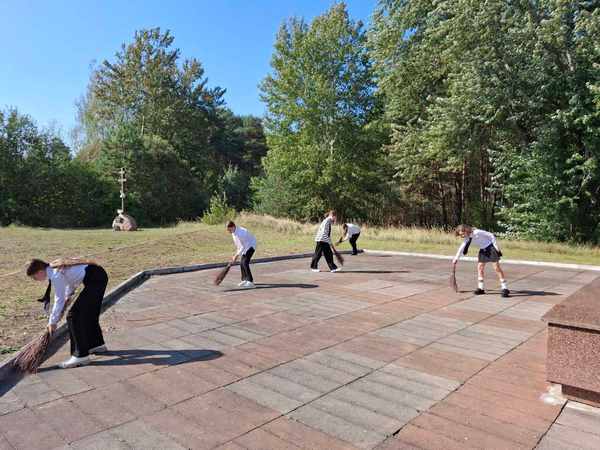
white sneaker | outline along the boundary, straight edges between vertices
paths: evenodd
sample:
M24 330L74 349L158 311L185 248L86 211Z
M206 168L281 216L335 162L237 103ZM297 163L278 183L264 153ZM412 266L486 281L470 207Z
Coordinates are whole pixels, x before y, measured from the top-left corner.
M72 357L70 359L59 364L59 367L63 369L72 368L73 368L86 365L90 363L90 359L89 356L83 357L70 356Z
M317 273L321 271L318 269L311 269L311 271Z
M108 351L108 350L105 344L98 346L91 349L89 351L90 354L95 354L104 353Z
M340 272L341 270L341 268L337 268L330 271L332 273Z
M246 283L244 285L245 288L249 288L250 289L255 288L255 284L254 283L250 281L246 281Z
M245 286L246 282L246 280L241 281L240 284L239 282L237 286L241 287Z

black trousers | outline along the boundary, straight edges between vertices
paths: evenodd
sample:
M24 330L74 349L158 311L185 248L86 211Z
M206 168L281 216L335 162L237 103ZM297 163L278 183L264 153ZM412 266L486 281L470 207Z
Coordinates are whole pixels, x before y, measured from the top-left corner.
M316 243L315 252L312 259L311 266L312 269L318 269L318 264L320 259L323 254L330 270L338 269L335 263L334 264L333 253L331 247L329 243L320 241Z
M358 251L356 243L360 235L360 233L359 233L352 235L349 239L349 243L351 244L352 248L352 255L357 255L358 253Z
M240 266L241 268L241 277L242 281L248 281L253 282L253 277L250 268L250 261L252 257L255 252L255 250L252 246L245 254L241 256Z
M108 281L108 277L105 271L102 267L95 265L88 265L83 282L84 287L76 300L67 315L67 320L70 337L71 354L77 357L84 357L89 355L89 350L98 346L104 345L104 341L99 322L102 302Z

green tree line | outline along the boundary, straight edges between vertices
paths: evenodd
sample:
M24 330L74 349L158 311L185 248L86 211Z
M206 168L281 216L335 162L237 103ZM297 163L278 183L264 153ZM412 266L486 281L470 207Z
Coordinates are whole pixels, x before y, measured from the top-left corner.
M128 168L129 210L143 224L158 224L198 216L207 208L210 198L226 198L230 206L303 220L315 220L328 208L336 208L343 217L368 223L448 227L464 221L519 237L599 243L600 239L600 7L599 1L533 0L379 0L368 26L351 19L344 2L337 3L310 22L296 16L284 22L275 37L270 71L260 85L261 97L268 110L264 118L236 116L223 102L224 88L209 86L200 61L184 58L175 46L173 34L156 29L141 30L110 59L93 69L87 91L79 102L78 125L72 151L52 132L37 129L30 118L13 110L4 111L0 126L0 219L4 224L16 221L36 225L98 225L109 221L117 201L116 169Z

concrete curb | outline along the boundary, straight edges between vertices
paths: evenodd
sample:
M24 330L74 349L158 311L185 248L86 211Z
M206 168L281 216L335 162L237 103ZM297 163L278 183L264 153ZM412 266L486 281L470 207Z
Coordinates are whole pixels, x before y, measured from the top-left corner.
M555 263L539 261L520 260L502 259L502 264L507 264L528 265L557 268L577 270L595 271L600 272L600 266L562 263ZM365 254L378 255L376 254L386 255L407 256L447 260L452 261L454 257L445 255L405 252L395 251L373 250L364 249L362 250ZM462 257L461 260L476 262L478 258L474 257Z
M114 288L104 297L102 307L103 312L115 304L118 300L153 276L158 276L190 272L220 268L225 267L228 263L209 263L205 264L198 264L186 266L177 266L161 268L149 269L139 272L134 275ZM65 322L55 330L46 358L54 354L62 345L68 333L68 328ZM0 362L0 381L10 378L15 376L14 361L20 352L18 352L8 359ZM304 253L282 256L278 256L259 258L252 261L253 264L269 263L284 260L298 259L311 257L313 253ZM338 253L347 254L352 253L350 251L341 251Z

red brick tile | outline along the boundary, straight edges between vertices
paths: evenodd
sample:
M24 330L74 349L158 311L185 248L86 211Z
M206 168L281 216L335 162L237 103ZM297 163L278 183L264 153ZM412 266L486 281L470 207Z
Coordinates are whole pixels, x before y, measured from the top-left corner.
M453 405L472 410L478 413L492 417L503 422L515 424L532 431L537 432L545 432L552 423L530 414L521 412L503 405L485 402L480 399L473 397L464 395L459 392L455 392L446 397L444 401Z
M464 385L457 391L463 395L467 395L475 398L484 403L499 405L508 408L533 415L547 421L554 421L560 412L562 406L546 404L539 400L523 400L516 397L505 394L498 393L490 390L473 385Z
M281 439L274 435L260 428L258 428L236 439L234 442L249 450L299 450L300 447Z
M472 410L459 407L443 401L432 407L429 411L430 413L478 430L495 435L505 440L516 442L529 447L534 447L541 436L541 433L525 429L516 424L503 422Z
M485 449L492 448L496 450L509 450L530 449L531 445L525 445L503 439L487 431L482 431L478 429L463 425L445 418L427 413L425 413L414 419L411 424L447 437L456 441L467 444L472 447Z
M473 323L478 322L488 317L490 317L490 313L472 310L456 308L449 309L441 309L430 313L435 316L450 318Z
M130 411L124 408L119 404L108 398L100 390L92 390L69 398L82 411L96 421L108 428L116 426L135 419L135 415Z
M318 449L337 450L356 450L356 448L349 443L342 441L301 423L284 417L282 417L264 425L264 429L284 440L300 445L303 449L310 450Z
M486 325L515 330L529 332L533 333L542 330L546 325L540 321L536 321L519 319L507 316L496 315L482 322L482 325Z
M391 437L385 441L380 445L375 448L378 450L423 450L413 445L400 440L395 437Z
M386 362L391 362L417 349L418 347L409 343L400 342L396 339L375 335L364 335L345 342L335 347L336 350L341 350L354 353L376 360Z
M64 399L60 399L55 401L38 406L34 410L35 414L40 417L41 421L46 423L56 430L66 442L73 442L91 434L96 433L106 428L96 420L82 411L73 403Z
M408 424L396 435L396 438L402 442L409 444L424 450L459 450L472 449L476 448L465 442L460 442L421 428Z
M53 448L62 446L66 443L53 429L51 425L43 421L29 409L22 409L13 413L0 416L0 432L12 446L17 449L30 450Z
M472 376L488 364L489 362L461 355L428 348L423 348L412 353L397 360L395 364L412 368L432 374L460 381L464 381Z

